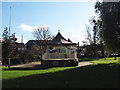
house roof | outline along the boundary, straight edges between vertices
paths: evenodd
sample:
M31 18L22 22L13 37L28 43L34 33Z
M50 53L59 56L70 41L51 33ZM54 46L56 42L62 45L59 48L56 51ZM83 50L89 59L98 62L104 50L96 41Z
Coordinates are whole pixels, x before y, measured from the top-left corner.
M73 42L69 39L68 37L68 42Z
M54 39L47 43L50 45L62 45L60 44L65 45L76 45L76 43L72 43L71 40L66 40L60 33L59 31L58 33L55 37Z
M20 48L24 48L25 46L25 44L23 43L16 43L16 45Z
M51 40L29 40L26 44L27 47L31 47L35 45L41 46L42 45L46 45L48 41L49 42Z

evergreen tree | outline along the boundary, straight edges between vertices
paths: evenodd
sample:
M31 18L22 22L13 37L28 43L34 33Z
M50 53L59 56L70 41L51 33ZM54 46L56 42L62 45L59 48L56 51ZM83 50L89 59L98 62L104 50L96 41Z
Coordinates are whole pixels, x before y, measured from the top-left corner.
M14 58L15 57L14 53L15 55L16 48L16 44L15 43L17 39L15 37L15 33L14 33L11 35L9 35L8 29L7 26L4 30L2 37L3 37L2 40L3 38L2 45L2 60L4 65L9 66L10 66L9 63L9 58Z

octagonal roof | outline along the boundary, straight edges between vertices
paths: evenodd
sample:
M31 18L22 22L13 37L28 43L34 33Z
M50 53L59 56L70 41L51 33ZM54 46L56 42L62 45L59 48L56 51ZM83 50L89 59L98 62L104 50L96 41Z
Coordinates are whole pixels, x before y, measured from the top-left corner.
M66 40L60 33L59 31L58 33L55 37L54 39L49 42L48 43L48 44L57 45L76 45L76 43L72 43L70 40Z

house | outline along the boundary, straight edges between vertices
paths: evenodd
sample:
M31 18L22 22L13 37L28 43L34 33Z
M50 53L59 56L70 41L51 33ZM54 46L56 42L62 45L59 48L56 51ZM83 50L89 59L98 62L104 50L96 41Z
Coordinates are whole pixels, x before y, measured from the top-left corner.
M43 59L42 64L45 66L73 66L78 65L77 52L77 44L72 42L71 41L70 39L68 40L65 39L60 33L59 31L58 33L53 40L49 41L47 44L46 51L43 56L42 61Z
M51 40L29 40L26 44L27 51L28 51L35 54L40 54L41 52L41 47L44 53L46 48L45 46L48 44L46 43L50 41Z
M77 56L78 58L86 56L85 55L85 50L82 46L78 46L77 49Z
M79 53L78 57L95 57L93 56L95 54L93 53L94 47L93 44L92 45L84 45L84 46L80 46L78 50L79 52L78 53ZM100 44L97 44L95 46L96 55L97 55L97 57L103 57L103 52L104 52L104 50L103 47ZM83 53L84 53L84 54ZM83 54L83 55L82 54Z
M18 51L25 51L26 49L26 45L23 43L16 43L16 44Z

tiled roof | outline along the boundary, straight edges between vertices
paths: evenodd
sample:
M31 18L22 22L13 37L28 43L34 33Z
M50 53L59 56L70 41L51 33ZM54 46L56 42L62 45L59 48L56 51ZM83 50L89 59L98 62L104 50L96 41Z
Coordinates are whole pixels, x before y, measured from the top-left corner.
M29 40L26 44L27 47L32 47L34 45L38 45L38 46L42 45L46 45L48 41L49 42L51 40Z
M48 42L48 44L54 44L52 45L56 44L58 45L61 44L72 45L76 45L76 43L72 43L72 42L65 39L60 33L59 31L58 33L52 41Z
M23 43L17 43L15 44L19 47L25 47L25 44Z
M68 41L71 42L73 42L69 39L68 37Z

